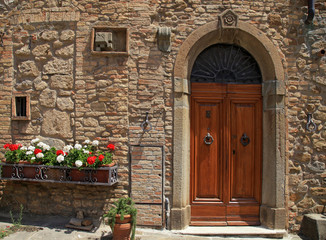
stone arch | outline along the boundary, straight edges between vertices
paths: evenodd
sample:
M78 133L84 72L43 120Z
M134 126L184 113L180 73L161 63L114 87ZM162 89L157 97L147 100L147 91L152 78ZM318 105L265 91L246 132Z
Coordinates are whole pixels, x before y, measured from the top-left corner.
M174 125L173 138L174 142L173 157L173 195L171 211L171 229L182 229L189 225L190 219L190 196L189 192L190 178L190 114L189 97L191 92L189 81L192 67L198 55L206 48L214 44L220 43L235 44L244 48L255 58L261 70L263 81L263 146L262 199L261 212L260 216L262 225L276 229L284 229L286 217L285 204L285 127L284 104L285 87L284 80L284 72L279 50L267 37L263 32L251 25L242 21L238 21L236 16L234 22L230 24L223 24L223 13L217 21L210 22L200 27L190 34L181 46L175 61L174 72ZM235 14L228 9L229 13Z

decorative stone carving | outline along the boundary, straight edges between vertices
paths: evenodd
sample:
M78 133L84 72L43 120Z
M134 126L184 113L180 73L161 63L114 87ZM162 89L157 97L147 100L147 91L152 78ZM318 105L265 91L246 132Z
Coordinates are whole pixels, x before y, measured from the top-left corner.
M110 32L96 32L95 41L95 50L98 51L109 51L113 50L112 37L112 33Z
M164 52L170 52L171 44L171 28L167 27L159 27L157 31L158 45L159 50L163 51Z
M238 22L238 16L234 11L230 10L227 10L223 12L219 17L220 24L222 28L232 27L236 27Z

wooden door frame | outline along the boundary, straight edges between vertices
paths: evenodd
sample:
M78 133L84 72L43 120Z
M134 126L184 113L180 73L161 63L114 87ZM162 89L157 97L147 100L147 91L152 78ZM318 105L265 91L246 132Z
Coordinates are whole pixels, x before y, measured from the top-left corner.
M250 24L240 21L235 18L235 22L227 26L220 24L226 14L222 13L219 20L208 23L194 31L185 41L180 48L176 58L173 78L174 84L174 115L173 138L173 185L170 227L172 229L183 229L189 225L190 221L190 207L189 203L190 179L190 111L189 105L190 97L190 85L189 80L192 66L199 53L209 46L219 43L236 44L246 49L256 60L261 70L263 79L263 88L262 92L263 100L263 158L262 189L262 201L260 218L262 225L275 229L284 229L286 221L285 190L285 136L286 132L284 106L285 87L284 80L284 73L281 59L278 50L265 34Z

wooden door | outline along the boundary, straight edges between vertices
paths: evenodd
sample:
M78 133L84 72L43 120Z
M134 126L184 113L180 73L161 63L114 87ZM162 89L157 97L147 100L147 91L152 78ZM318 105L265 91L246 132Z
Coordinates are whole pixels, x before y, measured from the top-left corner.
M261 158L262 154L261 145L262 137L261 124L262 120L261 111L261 85L256 85L208 83L192 83L191 112L191 225L259 225L259 212L261 189Z

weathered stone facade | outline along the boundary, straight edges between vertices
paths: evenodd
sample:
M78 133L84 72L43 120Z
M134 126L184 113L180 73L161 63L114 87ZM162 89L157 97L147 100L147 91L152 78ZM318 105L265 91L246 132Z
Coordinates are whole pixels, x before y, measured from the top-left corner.
M225 10L230 9L236 14L241 22L249 25L271 42L281 60L277 63L284 73L283 93L276 93L274 101L284 103L278 116L285 117L286 138L277 155L285 154L284 171L285 179L278 180L281 201L286 208L287 228L296 232L305 213L321 211L326 202L326 125L326 55L326 2L316 1L316 16L311 26L304 24L307 11L306 1L281 0L277 1L223 1L187 0L137 1L68 0L20 1L0 1L0 45L0 89L0 143L17 142L26 143L37 136L58 146L88 139L98 139L102 147L109 142L115 143L117 148L114 159L119 165L119 184L113 187L77 186L66 184L41 184L12 182L3 183L1 206L16 202L24 204L26 211L41 214L72 214L82 208L90 215L99 215L116 199L130 192L130 157L133 147L140 145L162 147L164 153L154 153L163 157L164 181L164 196L172 200L174 186L181 183L173 182L174 171L179 171L175 160L179 153L187 150L174 139L175 123L183 120L174 118L175 111L179 108L179 98L185 99L190 92L184 79L176 79L176 59L180 51L191 47L183 45L192 33L201 27L214 23ZM128 55L91 54L91 35L93 28L98 26L127 28L129 51ZM15 92L30 94L31 120L12 120L11 99ZM157 31L159 27L171 27L171 45L169 51L160 51L157 45ZM158 208L146 211L153 213L149 226L165 221L156 217L163 212ZM307 113L312 113L312 119L316 125L316 132L306 131ZM141 125L145 118L147 111L153 128L148 132L142 130ZM248 47L249 43L238 41L239 45ZM250 52L254 56L259 56L260 52ZM144 165L153 160L145 158ZM187 193L183 201L187 204ZM267 106L269 100L264 96ZM277 75L273 80L280 80ZM141 209L150 208L142 205ZM213 36L217 39L224 36ZM271 64L266 60L265 65Z

